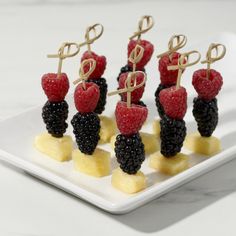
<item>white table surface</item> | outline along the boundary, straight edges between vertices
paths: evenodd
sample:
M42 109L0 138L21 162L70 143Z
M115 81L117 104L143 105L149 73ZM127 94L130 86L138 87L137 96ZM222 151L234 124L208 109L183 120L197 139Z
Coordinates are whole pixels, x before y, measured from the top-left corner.
M101 22L105 28L104 36L94 46L94 50L107 56L109 64L106 73L110 79L109 84L111 89L116 87L116 76L119 69L125 62L127 39L136 28L138 18L142 15L149 14L154 16L156 23L155 28L145 36L156 45L155 55L166 48L168 38L175 33L183 33L188 36L189 44L193 44L206 38L224 31L236 32L235 1L129 1L110 1L106 0L90 1L59 1L59 4L54 1L33 0L11 1L0 1L1 58L0 63L1 78L0 95L0 120L45 102L45 98L40 87L41 74L56 70L57 61L53 59L47 59L45 55L56 51L61 42L69 40L73 41L77 40L82 41L85 27L96 22ZM236 203L236 160L235 160L201 177L126 215L117 216L106 213L57 189L31 177L0 161L0 235L24 236L97 235L158 235L162 236L173 235L235 235ZM75 60L68 60L65 64L64 69L72 78L76 76L78 64ZM146 69L156 68L156 61L154 57Z

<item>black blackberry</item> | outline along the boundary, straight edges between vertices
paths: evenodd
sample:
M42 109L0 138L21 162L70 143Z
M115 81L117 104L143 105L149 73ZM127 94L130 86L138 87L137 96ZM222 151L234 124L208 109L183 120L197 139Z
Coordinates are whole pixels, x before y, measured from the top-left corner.
M73 132L75 135L77 145L81 152L90 155L92 155L97 145L100 138L99 134L100 130L100 120L97 114L93 112L84 114L79 113L75 114L71 121L71 123L73 127Z
M206 137L210 137L215 129L218 123L218 112L217 99L215 98L209 101L204 100L198 97L196 98L194 98L193 105L193 114L197 123L198 127L198 130L201 135L202 136Z
M161 118L163 117L165 113L164 114L164 110L159 100L159 94L161 91L162 90L166 88L170 87L173 85L168 86L160 84L159 85L155 93L155 99L157 110L159 114L160 118Z
M170 157L174 156L179 152L181 151L186 134L186 130L185 121L183 120L179 120L173 119L169 117L166 115L164 115L160 122L161 128L160 136L161 142L161 153L166 157Z
M106 101L108 86L105 78L100 78L96 79L90 79L86 80L89 82L93 82L99 86L100 90L100 97L97 105L94 111L95 113L100 114L105 110Z
M123 135L121 134L117 135L115 145L115 152L117 160L120 165L120 168L125 172L129 174L135 174L141 167L142 162L145 160L145 156L144 145L139 134L140 133L137 133L129 136Z
M128 65L125 66L120 69L120 72L117 78L117 81L119 81L119 78L122 73L130 72L133 71L132 67L131 67ZM144 67L142 70L144 73L146 72Z
M53 102L47 101L43 107L42 110L42 116L43 120L46 125L46 128L51 135L55 137L63 137L64 132L65 133L68 126L69 125L65 122L68 116L68 105L66 101L64 100L60 102Z

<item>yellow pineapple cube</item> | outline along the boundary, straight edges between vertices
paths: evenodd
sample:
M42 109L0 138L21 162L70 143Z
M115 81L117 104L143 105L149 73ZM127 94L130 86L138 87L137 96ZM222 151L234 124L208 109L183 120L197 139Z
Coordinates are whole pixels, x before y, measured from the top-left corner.
M147 155L151 154L159 150L159 141L155 135L153 134L146 133L142 132L140 132L140 134L143 144L144 144L145 152Z
M113 171L113 172L111 181L113 186L123 192L131 194L134 193L138 192L146 188L146 178L144 174L140 171L139 171L135 174L133 174L131 175L124 172L119 168L118 168Z
M221 144L219 139L213 136L207 137L203 137L197 132L187 135L187 136L184 143L184 146L188 149L196 153L199 153L204 155L208 155L210 156L219 152L220 152L221 148Z
M160 120L154 120L152 124L153 134L157 136L158 138L160 135L160 128L161 130L160 125Z
M70 160L71 158L72 151L73 147L73 142L71 137L67 135L64 136L60 138L53 137L53 136L47 133L43 133L35 137L35 141L34 144L36 148L37 149L41 152L56 160L61 162Z
M161 172L162 173L169 175L174 175L179 173L189 168L189 160L188 156L181 153L179 153L173 157L165 158L160 152L156 152L150 156L149 162L149 166Z
M110 153L102 149L98 148L97 147L92 155L88 155L83 153L78 149L74 150L72 153L72 158L74 162L74 164L75 170L79 171L88 175L90 175L96 177L100 177L104 176L109 175L110 171Z
M159 141L155 135L147 133L141 132L140 133L140 134L142 141L144 145L145 153L148 155L155 152L159 150ZM110 143L113 150L115 147L116 135L115 135L111 137L111 140Z
M116 134L117 129L116 124L114 119L104 116L99 116L100 118L101 129L100 130L100 137L99 144L102 144L110 142L111 137Z

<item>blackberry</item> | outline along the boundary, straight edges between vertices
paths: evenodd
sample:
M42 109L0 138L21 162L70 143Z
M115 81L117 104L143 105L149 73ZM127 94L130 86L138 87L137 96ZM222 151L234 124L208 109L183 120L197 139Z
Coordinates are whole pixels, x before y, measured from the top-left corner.
M209 101L204 100L198 97L196 98L194 98L193 105L193 116L194 116L198 126L198 130L202 137L210 137L215 129L218 123L218 112L217 99L215 98Z
M94 111L95 113L100 114L105 110L106 101L108 86L105 78L100 78L96 79L89 79L86 81L91 82L92 82L98 85L100 89L100 97L97 105Z
M47 101L43 107L42 110L42 116L43 120L46 125L46 128L50 134L54 137L63 137L64 132L65 133L68 126L69 125L65 122L68 116L68 105L66 101L64 100L60 102L53 102Z
M161 82L157 88L156 92L155 93L155 100L158 113L160 118L162 118L163 117L165 113L164 114L164 110L159 100L159 94L161 91L162 90L166 88L170 87L173 85L168 86L166 85L162 85Z
M71 123L73 127L73 132L75 136L76 140L76 142L80 151L85 154L92 155L97 145L100 138L99 134L100 130L100 120L97 114L93 112L84 114L82 114L78 112L74 116L71 121Z
M166 157L170 157L174 156L181 151L186 134L186 130L185 121L183 120L179 120L173 119L169 117L166 115L164 115L160 122L161 128L160 136L161 142L161 153Z
M125 172L129 174L136 174L137 172L141 167L142 162L145 160L145 156L144 145L139 134L140 133L137 133L129 136L123 135L121 134L117 135L115 145L115 152L117 160L120 165L120 168Z
M117 81L119 81L119 78L122 73L130 72L133 71L132 67L131 67L128 65L125 66L120 69L120 72L117 78ZM146 72L144 67L142 70L144 73Z

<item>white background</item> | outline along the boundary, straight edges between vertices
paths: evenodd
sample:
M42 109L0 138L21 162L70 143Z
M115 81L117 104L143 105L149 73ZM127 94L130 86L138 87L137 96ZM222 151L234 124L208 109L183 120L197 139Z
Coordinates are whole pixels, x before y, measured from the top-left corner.
M0 37L1 49L0 70L1 74L0 99L0 120L46 101L40 86L40 79L42 74L56 70L57 60L45 58L47 53L55 53L61 42L66 41L83 41L85 27L98 21L105 26L105 32L102 38L93 46L94 50L107 56L108 64L106 75L111 90L116 87L116 76L120 67L125 64L127 39L136 29L137 22L140 16L146 14L152 14L156 23L154 29L144 36L155 45L155 55L166 49L167 42L170 36L175 33L182 33L188 35L189 45L194 44L221 32L236 32L236 1L134 1L110 1L106 0L92 1L60 1L26 0L18 1L0 1ZM235 174L236 160L210 173L195 180L133 212L122 216L114 216L97 209L63 192L41 182L5 164L0 161L0 235L38 235L43 236L58 235L162 235L235 235L236 201L236 178ZM79 57L78 61L70 60L64 64L64 69L72 79L76 78L79 62ZM156 60L154 56L151 62L147 67L147 71L156 68ZM153 78L157 78L154 87L158 84L158 71L154 70Z

